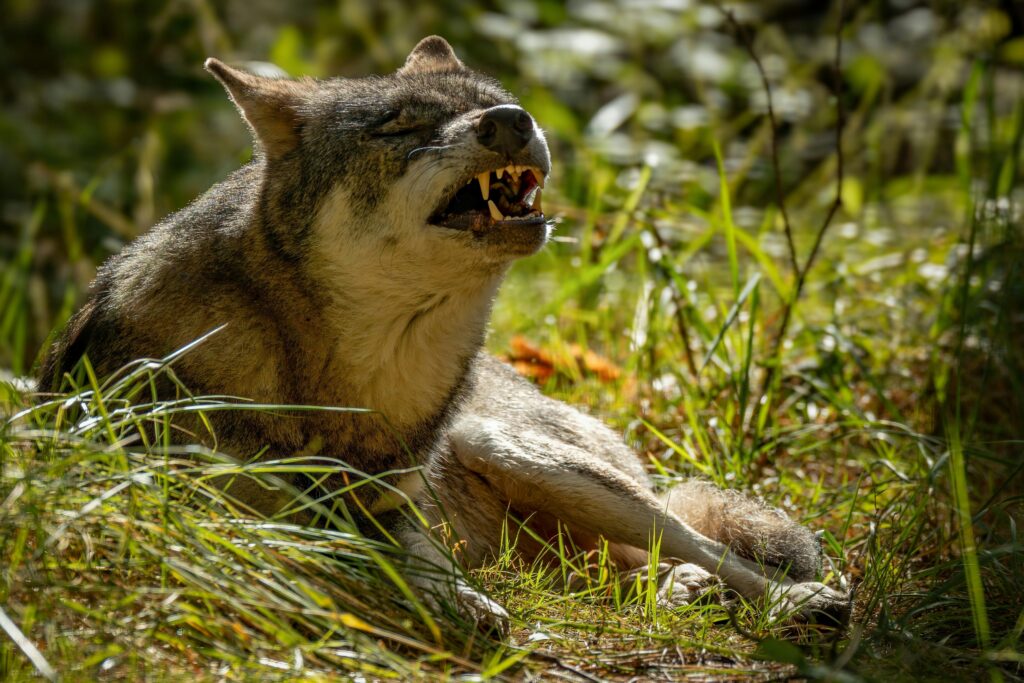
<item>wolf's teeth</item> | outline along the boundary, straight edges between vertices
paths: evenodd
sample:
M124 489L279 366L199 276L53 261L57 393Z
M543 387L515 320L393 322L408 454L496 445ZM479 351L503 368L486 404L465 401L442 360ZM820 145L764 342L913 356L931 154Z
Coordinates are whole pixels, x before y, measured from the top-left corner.
M505 217L496 206L493 200L488 200L488 206L491 217L496 221L501 221L505 220Z
M545 174L538 168L532 166L531 170L538 183L539 187L543 188L545 186L546 178Z
M490 172L484 172L476 176L480 186L482 198L486 201L489 197L490 177Z
M531 209L542 212L542 203L541 196L542 192L539 186L535 191L535 195L532 202Z
M505 170L504 168L500 168L495 171L495 172L498 179L500 180L503 176Z

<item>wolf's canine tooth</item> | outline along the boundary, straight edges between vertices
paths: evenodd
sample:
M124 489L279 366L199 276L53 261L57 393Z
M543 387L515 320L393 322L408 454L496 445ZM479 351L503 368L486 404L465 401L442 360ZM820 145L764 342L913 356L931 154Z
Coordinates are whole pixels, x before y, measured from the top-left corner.
M489 199L490 179L490 172L483 172L476 177L480 185L481 193L482 197L485 201Z
M531 167L530 171L531 170L540 188L544 188L546 180L546 176L539 168L535 167Z
M505 217L497 207L492 199L488 201L488 206L491 217L496 221L501 221L505 220Z
M541 197L542 191L539 186L536 190L534 198L531 207L531 209L542 212L542 202Z

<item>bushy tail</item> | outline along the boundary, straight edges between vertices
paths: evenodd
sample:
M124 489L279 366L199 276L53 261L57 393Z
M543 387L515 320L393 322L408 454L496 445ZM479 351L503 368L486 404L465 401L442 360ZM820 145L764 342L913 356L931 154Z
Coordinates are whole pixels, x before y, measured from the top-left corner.
M789 578L799 581L815 580L821 568L821 544L811 531L788 518L784 512L733 490L724 490L707 481L689 478L662 495L669 509L701 534L725 544L742 557L785 570Z

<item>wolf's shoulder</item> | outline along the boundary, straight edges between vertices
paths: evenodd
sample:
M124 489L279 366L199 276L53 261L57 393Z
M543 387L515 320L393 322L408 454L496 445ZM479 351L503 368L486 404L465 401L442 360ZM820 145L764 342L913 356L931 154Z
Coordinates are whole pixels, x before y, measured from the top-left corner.
M247 227L248 219L259 197L259 190L263 180L264 168L261 163L254 161L238 169L182 208L170 214L137 239L125 247L119 256L130 260L155 248L170 249L173 253L200 243L213 241L238 232Z
M99 294L96 302L102 310L115 301L131 300L140 303L153 289L171 297L191 291L190 284L203 283L234 277L244 251L251 248L252 240L246 240L246 233L252 229L251 217L257 199L263 171L260 164L250 163L236 171L181 209L169 215L108 259L100 268L92 291Z

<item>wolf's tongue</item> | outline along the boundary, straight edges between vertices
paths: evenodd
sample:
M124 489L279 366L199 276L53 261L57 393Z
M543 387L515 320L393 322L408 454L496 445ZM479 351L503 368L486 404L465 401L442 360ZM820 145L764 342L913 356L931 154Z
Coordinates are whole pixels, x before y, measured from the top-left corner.
M520 178L519 190L515 200L517 202L523 202L533 189L539 187L539 184L532 171L528 170L523 172Z

